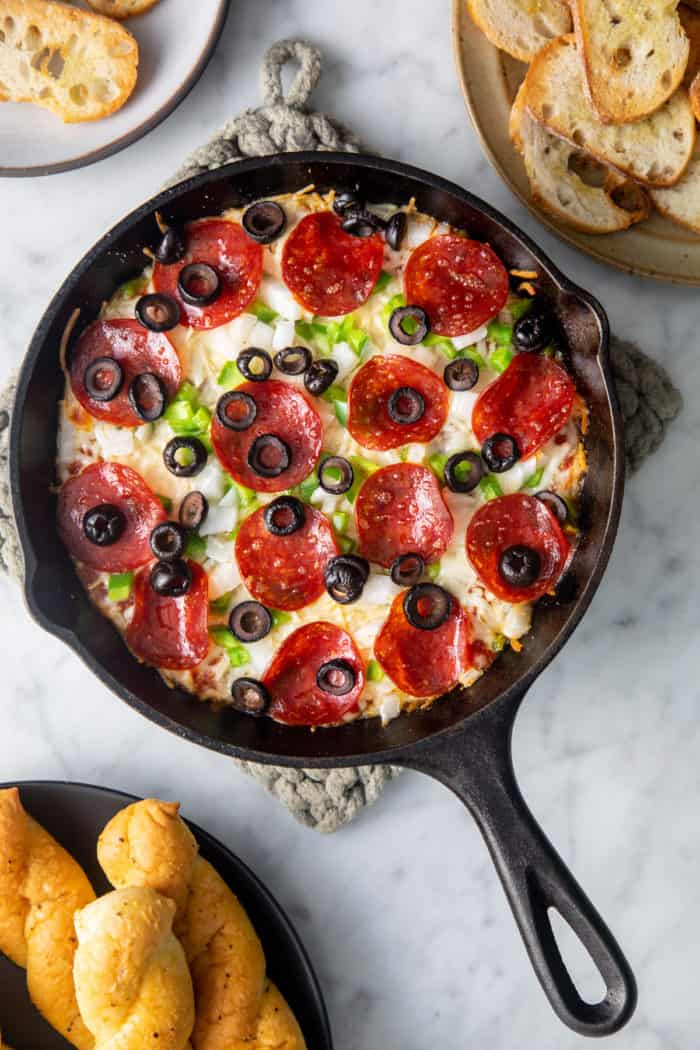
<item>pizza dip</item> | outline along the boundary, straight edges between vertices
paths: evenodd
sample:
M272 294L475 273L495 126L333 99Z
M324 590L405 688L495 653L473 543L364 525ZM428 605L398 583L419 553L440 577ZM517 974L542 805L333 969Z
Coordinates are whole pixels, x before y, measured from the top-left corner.
M577 498L585 471L585 406L575 389L555 319L537 293L537 273L508 272L492 248L407 206L367 205L352 193L319 195L313 188L175 228L160 223L162 240L144 273L118 289L96 319L75 338L67 361L58 444L58 528L90 597L122 634L133 655L197 697L290 724L317 726L378 715L384 722L477 679L506 645L519 651L537 599L555 591L577 541Z

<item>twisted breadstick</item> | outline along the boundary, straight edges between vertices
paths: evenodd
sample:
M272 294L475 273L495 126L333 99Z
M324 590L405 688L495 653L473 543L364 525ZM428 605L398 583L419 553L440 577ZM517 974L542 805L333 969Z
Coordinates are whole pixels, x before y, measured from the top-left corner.
M96 1040L96 1050L142 1050L153 1047L163 1050L185 1050L194 1022L194 1003L191 979L182 947L172 933L175 903L147 888L135 887L111 892L90 904L74 916L78 943L74 965L75 988L82 1016Z
M78 864L24 809L17 788L0 790L0 950L19 966L26 968L29 994L33 1002L45 1019L79 1050L92 1050L95 1042L80 1018L73 982L73 960L76 944L73 922L74 913L94 899L94 894L87 878Z
M191 1041L196 1050L297 1050L305 1050L305 1042L294 1016L278 990L265 979L265 958L259 939L239 901L210 864L198 855L198 845L179 815L179 804L146 799L119 812L105 828L98 842L98 860L113 886L147 885L173 900L178 905L174 928L183 945L191 970L195 989L196 1021Z

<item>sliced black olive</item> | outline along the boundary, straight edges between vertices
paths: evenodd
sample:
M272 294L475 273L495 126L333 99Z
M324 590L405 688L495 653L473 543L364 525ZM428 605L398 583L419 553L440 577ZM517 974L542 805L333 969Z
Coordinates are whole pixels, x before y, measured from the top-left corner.
M208 513L209 506L206 497L200 492L195 490L188 493L184 498L181 503L179 511L179 519L180 523L184 528L193 530L198 528L204 521Z
M111 545L118 541L124 532L126 525L126 519L121 510L110 504L101 504L85 512L83 519L83 530L88 540L97 546L103 547Z
M511 468L520 458L520 453L514 438L504 433L497 433L486 439L482 447L481 452L483 460L490 471L494 473L501 473Z
M541 558L537 551L525 545L512 545L503 551L499 560L499 573L506 583L515 587L527 587L535 583L539 576L541 567Z
M163 453L163 459L168 470L176 476L181 477L191 477L197 475L203 468L207 459L207 450L201 441L197 438L181 436L176 436L168 442Z
M319 689L333 696L342 696L352 691L355 686L357 677L354 667L347 661L343 659L333 659L321 665L317 672L316 683Z
M370 573L369 563L365 559L355 555L339 555L329 560L324 571L324 577L326 589L331 598L339 604L349 604L357 600L361 595Z
M476 488L484 474L484 469L482 459L477 453L467 451L453 454L445 463L444 470L445 482L452 492L467 493Z
M147 422L152 422L162 417L166 407L167 391L161 379L154 373L145 372L134 377L129 388L129 400L132 407L139 417Z
M333 206L334 211L339 215L344 215L349 209L360 210L363 208L363 203L357 191L345 191L335 196Z
M396 558L391 567L390 573L392 581L397 585L401 587L410 587L417 584L423 574L425 567L425 561L421 555L414 553L406 553Z
M298 498L289 496L281 496L270 502L266 507L264 513L264 522L269 532L278 536L285 536L293 533L303 526L306 517L304 505Z
M180 310L176 301L169 296L159 293L152 293L140 297L135 305L135 315L138 321L149 330L156 332L162 332L172 329L179 323L180 315Z
M309 393L316 396L320 396L332 385L338 374L339 369L337 363L330 359L314 360L304 374L304 384Z
M247 380L255 382L261 382L267 380L271 374L273 365L270 355L264 350L251 347L241 352L238 356L236 362L238 369Z
M291 460L291 451L287 443L274 434L264 434L257 437L252 444L249 450L247 459L248 465L258 476L268 478L278 477L289 467Z
M176 227L169 227L165 232L155 251L155 257L158 262L165 265L170 265L179 261L184 257L186 250L185 238L182 232Z
M123 386L124 374L121 365L114 359L110 357L99 357L92 361L85 370L83 378L84 385L89 396L94 400L100 402L107 402L115 398Z
M536 497L547 506L561 525L566 523L568 516L568 508L564 499L554 492L549 490L543 490L536 493Z
M385 227L384 221L378 216L364 209L356 209L350 208L345 211L343 221L341 225L343 231L353 236L361 238L367 238L371 236L379 230Z
M405 425L414 423L420 420L425 412L425 400L419 391L409 386L397 388L391 395L387 404L387 412L392 421Z
M556 333L553 315L543 306L535 305L513 325L513 338L515 346L521 351L536 352L543 350L551 343Z
M318 470L319 484L326 492L336 495L342 494L351 488L354 480L354 471L349 461L339 456L332 456L323 461Z
M286 216L284 210L276 201L260 201L249 206L244 212L242 218L242 226L250 238L261 244L268 244L280 236L286 226Z
M186 537L185 531L180 524L173 522L163 522L156 526L150 534L150 547L155 557L163 561L171 561L181 557L185 549Z
M466 391L472 388L477 383L479 376L479 369L477 364L468 357L454 359L446 365L443 372L444 380L449 389L456 391Z
M179 597L187 593L191 585L192 577L190 569L186 561L179 559L168 561L160 560L153 567L150 574L150 582L153 589L158 595L166 597Z
M416 345L423 341L430 331L430 325L426 312L418 306L407 305L395 309L389 317L389 329L394 339L402 345ZM406 331L405 326L408 320L410 330Z
M452 606L452 599L450 594L440 586L432 583L419 583L414 586L406 593L403 604L405 614L410 624L418 629L427 630L434 630L438 628L446 621L450 614Z
M198 306L207 305L217 298L221 289L221 283L217 271L207 263L197 262L184 266L178 276L178 287L181 297L186 303Z
M263 683L255 679L246 677L240 677L233 682L231 690L232 698L232 706L243 713L256 717L262 715L269 705L270 701L269 693Z
M238 640L245 643L255 642L262 639L270 632L273 622L271 613L265 606L256 601L250 600L239 603L232 609L229 619L229 626L231 631Z
M389 219L385 229L385 239L390 248L396 251L400 250L406 230L407 224L407 217L405 212L401 211L397 211Z
M257 415L257 406L253 397L242 391L233 390L223 395L219 400L216 407L216 414L219 421L226 427L235 431L242 431L248 429L254 421Z
M288 347L277 352L274 358L274 362L279 371L289 375L296 375L303 374L310 366L312 362L312 355L310 350L305 347L297 346L299 347Z

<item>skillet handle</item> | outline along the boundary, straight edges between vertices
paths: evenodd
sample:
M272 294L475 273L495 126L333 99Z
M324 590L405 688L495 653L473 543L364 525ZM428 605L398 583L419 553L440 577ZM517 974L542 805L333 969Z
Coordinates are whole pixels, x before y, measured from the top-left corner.
M470 717L464 730L413 754L406 764L437 779L451 789L471 811L483 835L503 885L535 972L553 1009L565 1024L583 1036L610 1035L625 1025L634 1012L637 999L636 980L613 935L535 821L518 788L512 764L511 735L517 704L490 706ZM549 909L556 909L588 951L606 985L606 996L593 1005L582 1000L567 970L556 941L548 913Z

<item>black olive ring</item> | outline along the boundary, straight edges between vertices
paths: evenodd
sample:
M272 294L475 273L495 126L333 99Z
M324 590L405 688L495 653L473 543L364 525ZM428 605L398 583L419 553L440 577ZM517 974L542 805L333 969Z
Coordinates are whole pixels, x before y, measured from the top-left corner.
M541 557L537 550L525 545L517 544L505 549L500 556L498 566L501 577L508 585L519 588L528 587L535 583L540 575L541 567Z
M448 388L458 393L472 389L478 381L479 375L478 365L468 357L462 357L449 362L444 368L443 377Z
M316 683L319 689L332 696L342 696L348 694L356 685L357 677L354 667L345 659L332 659L321 665L316 674Z
M257 404L252 396L242 391L233 390L226 393L219 399L216 408L216 417L224 427L236 431L242 431L248 429L257 418ZM230 409L235 408L241 414L235 415L231 414Z
M418 583L424 572L425 568L425 562L422 556L416 553L405 553L396 558L391 567L390 574L392 580L398 587L410 587Z
M153 422L161 418L165 411L167 398L167 391L163 382L155 373L145 372L135 376L130 384L128 395L130 404L137 415L146 422Z
M302 527L306 517L304 504L297 497L287 496L281 496L271 501L264 510L264 523L270 533L277 536L285 536L290 535ZM277 520L281 517L282 521Z
M345 493L352 487L354 480L354 472L351 463L342 456L331 456L324 460L318 468L319 486L330 494L337 495ZM341 476L336 480L332 479L331 472L337 472Z
M407 224L407 214L403 211L396 211L390 218L387 223L385 230L385 239L390 248L395 251L399 251L405 235Z
M402 307L397 307L389 317L389 330L394 339L402 345L412 346L421 343L430 332L430 324L426 313L421 307L410 305ZM416 322L416 330L411 333L405 331L403 327L405 321L410 318Z
M185 551L186 536L184 528L178 523L168 521L156 525L150 535L150 546L154 556L161 561L170 561L180 558Z
M410 624L416 628L423 630L434 630L442 626L449 617L452 606L452 597L444 588L432 583L419 583L412 587L405 595L403 605L405 614ZM424 612L420 609L424 604L428 604L428 611Z
M172 297L159 293L152 293L140 297L135 304L135 316L142 326L153 332L159 333L167 331L178 325L180 318L180 309L178 304Z
M207 460L208 453L202 442L197 438L181 436L176 436L168 442L163 453L164 462L168 470L177 477L192 477L201 472ZM191 462L183 464L178 458L178 454L183 450L188 450L191 455Z
M316 360L312 362L304 374L304 384L308 392L315 396L320 396L332 385L338 374L339 369L337 363L331 359Z
M164 597L180 597L187 593L192 583L192 574L187 562L181 559L167 561L160 559L153 567L149 577L151 586L155 593Z
M248 452L247 461L249 467L257 476L265 478L276 478L289 468L291 461L291 451L289 445L275 434L263 434L255 438Z
M484 467L480 455L474 452L465 451L456 453L449 457L444 467L444 474L446 483L450 490L457 493L469 493L475 489L484 475ZM464 472L460 469L464 463L469 465L469 470Z
M368 238L385 227L385 222L378 216L363 208L355 208L349 207L343 214L342 230L346 233L359 238Z
M312 354L308 348L300 346L288 347L277 352L274 358L274 363L278 370L287 375L300 375L307 371L312 362Z
M101 504L85 512L82 523L84 534L89 541L99 547L109 546L117 542L124 533L126 526L126 518L122 511L112 504Z
M387 411L391 421L404 425L408 425L418 422L423 416L425 412L425 401L421 393L413 387L405 386L397 389L390 396L387 403Z
M183 267L180 271L178 277L178 289L183 300L190 305L201 306L209 304L217 298L221 290L221 282L218 273L211 265L201 262L193 262Z
M243 643L252 643L260 640L268 635L272 629L273 621L270 611L262 604L252 599L238 603L232 610L229 619L229 628L236 638Z
M483 461L492 473L501 473L507 471L520 459L520 453L516 441L512 436L502 433L497 433L487 438L482 446L481 453Z
M185 240L181 231L176 227L171 226L164 233L155 251L155 257L158 262L164 265L171 265L181 260L184 256L186 251Z
M98 402L107 402L113 400L121 390L124 379L124 373L122 367L113 357L100 357L95 359L86 367L83 377L83 383L88 394L91 399Z
M339 555L329 560L324 571L324 580L327 592L332 599L341 605L350 604L359 599L369 576L370 569L369 564L365 559L355 555Z
M268 244L280 236L286 227L286 215L280 204L274 201L259 201L246 208L242 216L242 226L248 236L259 244Z
M564 525L568 518L568 508L564 499L553 491L547 490L543 490L536 493L536 498L546 505L554 515L560 525Z
M232 705L236 710L254 717L258 717L264 713L270 703L270 696L263 683L255 679L247 677L241 677L233 681L231 689Z
M270 355L262 349L251 347L240 352L236 360L236 365L245 379L254 382L262 382L268 379L272 372L273 364Z
M208 513L209 506L206 497L200 491L194 490L186 495L181 503L178 516L180 523L184 528L194 530L198 528L204 521Z
M357 191L344 191L334 197L333 208L336 214L343 216L351 209L360 210L363 208L363 203Z

